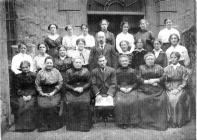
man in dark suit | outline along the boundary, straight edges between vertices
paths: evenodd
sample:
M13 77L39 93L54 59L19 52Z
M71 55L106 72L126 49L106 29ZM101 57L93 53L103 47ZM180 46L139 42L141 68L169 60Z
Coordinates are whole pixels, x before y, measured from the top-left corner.
M107 44L106 45L106 40L105 33L101 31L99 32L98 32L97 36L97 40L98 42L96 46L92 48L92 49L90 53L89 62L90 70L92 70L98 66L97 63L98 58L100 55L104 55L107 61L107 64L105 65L115 68L117 67L117 57L116 53L114 49L111 45Z
M100 57L99 55L98 61L99 67L94 69L92 72L92 84L93 92L96 97L100 96L105 97L109 96L113 97L115 93L116 81L116 76L115 69L114 69L110 67L106 66L107 61L105 57L106 56L101 55Z

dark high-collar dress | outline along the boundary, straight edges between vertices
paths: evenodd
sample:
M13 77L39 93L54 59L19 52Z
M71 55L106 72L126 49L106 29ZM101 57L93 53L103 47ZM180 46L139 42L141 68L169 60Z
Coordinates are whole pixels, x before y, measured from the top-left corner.
M47 36L44 40L45 43L48 48L48 52L47 53L54 58L58 56L58 48L62 43L62 39L63 39L60 35L57 39L53 40L51 39Z
M18 103L19 107L16 118L15 125L16 131L33 131L36 127L36 123L35 119L36 115L36 95L37 97L35 86L35 80L36 76L34 73L30 72L26 74L24 73L23 73L16 75L16 87L18 99ZM23 98L23 96L28 97L26 96L31 96L31 98L29 101L25 101Z
M156 59L155 60L155 64L158 64L164 68L167 66L167 57L166 53L162 50L160 51L158 56L155 55ZM155 54L156 53L153 49L153 54Z
M66 82L65 80L66 92L65 101L67 105L68 112L67 117L67 126L66 124L67 130L80 131L89 131L91 127L91 119L90 100L90 84L91 86L90 71L89 73L88 69L84 68L79 69L71 68L72 69L68 69L66 73ZM78 87L82 87L83 89L83 91L81 93L74 90Z
M131 68L135 69L139 69L140 64L141 65L144 65L145 64L144 57L144 55L148 52L144 49L140 50L136 49L132 52L132 57Z
M115 96L115 118L116 124L121 125L134 125L138 124L139 119L138 116L138 107L137 92L136 88L137 84L137 77L135 73L134 69L128 67L124 68L125 67L121 67L116 70L117 88ZM126 88L132 88L132 90L130 92L126 93L123 92L119 89L123 87Z
M153 43L154 37L152 32L147 30L143 30L141 29L134 35L135 39L136 40L141 39L145 42L145 46L144 47L146 48L143 48L149 52L153 52L152 51L154 47L153 48Z
M140 127L148 129L165 130L167 129L167 98L166 93L164 89L164 85L163 84L165 77L163 76L164 70L160 65L155 64L155 65L150 67L146 65L141 65L139 68L139 81L140 83L138 89L139 113L140 121L139 125ZM144 80L154 79L155 78L159 78L160 80L160 82L156 85L148 84L144 84Z

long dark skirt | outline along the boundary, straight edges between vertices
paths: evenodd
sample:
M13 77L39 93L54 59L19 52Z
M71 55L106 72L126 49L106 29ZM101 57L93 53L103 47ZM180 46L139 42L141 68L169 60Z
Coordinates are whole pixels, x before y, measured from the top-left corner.
M18 131L33 131L36 127L36 118L35 120L36 112L36 98L34 97L32 97L32 99L28 101L24 101L22 97L21 97L19 98L18 99L18 103L19 107L17 113L17 115L15 123L15 130Z
M118 125L126 124L127 125L137 125L139 121L138 114L138 107L137 92L134 90L127 94L124 93L120 91L117 92L115 98L115 120Z
M142 128L148 129L165 130L167 129L167 96L165 91L159 86L146 85L142 85L138 90L138 94L139 108L140 121L139 126Z
M61 116L59 114L59 109L61 109L57 106L58 107L44 108L40 108L39 106L39 115L38 122L39 120L38 125L38 131L45 131L56 130L62 127L63 125L61 120Z
M67 107L67 115L66 113L67 121L66 126L67 130L78 131L89 131L92 125L91 113L90 104L90 92L88 91L86 92L85 92L80 96L75 96L68 92L67 93L66 95L67 99L66 103Z
M175 95L170 92L167 92L168 97L169 101L168 106L168 118L169 124L173 126L174 127L182 127L186 122L190 121L191 116L190 107L190 98L188 94L187 94L185 90L181 90L178 94Z

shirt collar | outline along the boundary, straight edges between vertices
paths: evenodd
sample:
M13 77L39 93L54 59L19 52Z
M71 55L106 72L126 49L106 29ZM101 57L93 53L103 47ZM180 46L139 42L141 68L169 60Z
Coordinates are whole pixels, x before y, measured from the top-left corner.
M177 65L171 64L170 64L175 70L179 65L180 67L180 63L175 64Z
M164 51L161 49L158 50L158 51L154 49L153 50L154 54L155 52L159 52L159 53Z

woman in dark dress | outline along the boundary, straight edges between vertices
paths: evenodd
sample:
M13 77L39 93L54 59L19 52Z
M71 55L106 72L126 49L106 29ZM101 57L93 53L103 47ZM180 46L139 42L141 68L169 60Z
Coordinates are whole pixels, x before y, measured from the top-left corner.
M180 55L181 57L180 53L176 52L172 52L170 56L171 60L171 64L164 69L165 74L167 81L166 79L165 85L167 92L166 90L169 100L168 107L169 111L168 112L168 117L169 115L168 121L171 127L181 127L189 121L190 119L191 114L190 113L190 98L188 93L186 89L186 87L188 80L188 74L186 68L179 63Z
M131 66L133 69L137 69L138 70L140 65L144 65L145 64L144 57L144 55L148 52L144 49L144 45L145 45L143 40L142 39L138 39L135 43L136 44L136 48L135 49L132 53L132 61Z
M68 120L68 122L66 126L67 130L78 131L89 131L91 127L91 119L90 100L90 86L91 84L90 73L87 68L83 68L82 65L82 60L79 58L75 58L73 61L73 68L67 70L66 75L66 91L67 89L66 96L66 102L68 110L68 116L67 114Z
M62 37L58 34L57 33L58 26L55 24L51 24L48 26L48 31L49 29L50 33L44 40L45 43L48 48L48 52L47 53L54 58L55 57L57 57L58 53L58 45L59 47L62 43Z
M134 38L135 36L135 40L137 40L141 38L145 43L145 47L144 50L145 48L148 52L152 52L153 48L153 43L154 37L152 32L148 30L147 29L147 21L145 19L141 19L140 22L140 26L139 24L140 29L139 30L135 35Z
M157 39L155 39L153 44L154 44L153 54L154 54L156 59L155 60L155 64L158 64L164 68L167 66L167 56L165 52L161 49L162 44L161 40Z
M151 129L162 130L166 130L167 128L167 96L162 84L165 79L164 75L163 77L164 70L161 66L154 63L155 59L155 58L154 54L150 53L149 53L144 56L144 57L146 64L139 67L139 80L140 82L138 90L139 111L140 121L139 126L142 128Z
M22 73L16 75L16 87L18 98L18 102L19 108L17 112L17 114L15 126L15 130L18 131L33 131L36 127L35 114L36 116L36 95L35 82L36 76L34 73L30 72L30 63L27 61L22 61L20 65L20 70L21 68Z
M115 97L115 120L117 125L123 128L127 128L129 125L133 125L134 126L138 124L138 112L137 95L136 85L137 86L136 80L137 82L137 77L134 71L134 69L128 67L129 65L129 57L126 55L121 55L119 58L119 59L121 66L121 67L116 70L117 86L117 91Z
M46 131L55 130L59 129L62 125L61 119L59 113L59 108L61 96L60 90L62 86L63 82L63 79L60 72L55 68L53 66L53 58L51 57L47 57L45 60L45 68L39 71L36 78L35 85L36 83L36 88L39 94L38 98L39 116L38 120L39 122L38 130L39 132Z

